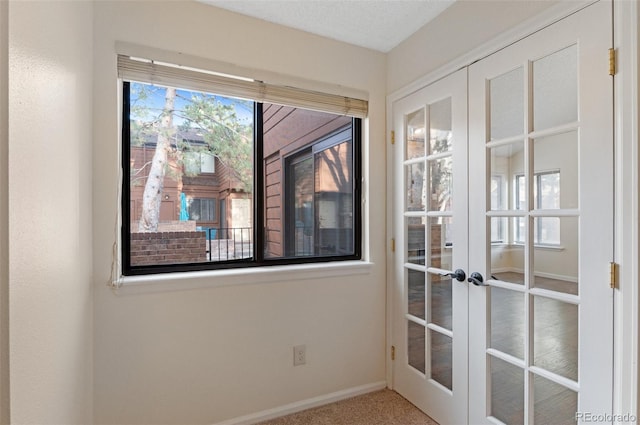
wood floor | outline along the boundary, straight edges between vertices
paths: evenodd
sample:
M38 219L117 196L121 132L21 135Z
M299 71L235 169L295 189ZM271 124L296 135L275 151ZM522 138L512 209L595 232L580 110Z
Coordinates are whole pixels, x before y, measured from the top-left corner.
M574 381L578 381L578 306L548 298L536 296L530 300L533 311L532 335L533 361L534 365ZM525 293L491 286L489 290L490 320L489 327L490 347L523 360L526 336L524 315ZM491 415L507 424L524 424L524 400L525 370L492 356L488 356L491 377L489 387L491 398ZM425 328L412 322L408 322L409 364L425 373L425 359L431 359L431 378L451 389L452 363L452 340L446 336L429 330L431 357L425 351ZM577 407L577 394L549 380L532 374L533 406L534 423L548 425L574 424ZM427 321L451 330L452 307L451 279L433 280L430 289L430 298L426 296L423 279L420 286L420 276L409 277L409 311L424 311L425 302L430 302L431 317ZM577 295L578 284L574 283L535 276L535 287ZM524 278L523 274L508 272L494 275L500 280L512 283L523 284Z

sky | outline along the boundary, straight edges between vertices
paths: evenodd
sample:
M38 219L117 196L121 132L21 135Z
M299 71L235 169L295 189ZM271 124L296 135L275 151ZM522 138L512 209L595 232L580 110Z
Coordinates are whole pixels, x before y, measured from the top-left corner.
M253 119L253 103L245 100L238 99L205 93L179 89L176 90L175 109L180 110L184 109L193 95L204 96L210 96L226 105L234 105L237 116L242 120L251 123ZM145 105L149 108L159 114L162 110L164 106L166 88L145 83L131 82L131 96L130 101L132 108L134 105L141 106ZM149 90L150 96L146 99L138 101L137 94L139 89L145 85ZM184 121L184 119L174 116L174 125L181 125ZM132 113L131 120L137 120L141 118ZM152 119L147 117L146 120Z

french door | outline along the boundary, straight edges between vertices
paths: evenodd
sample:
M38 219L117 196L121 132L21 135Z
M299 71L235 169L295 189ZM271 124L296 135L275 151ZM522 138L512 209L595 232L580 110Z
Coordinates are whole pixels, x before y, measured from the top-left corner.
M609 285L609 263L613 257L613 88L606 55L611 43L611 2L602 0L484 59L394 103L393 116L397 144L394 153L395 205L394 234L397 244L393 309L393 340L397 355L393 365L394 388L440 423L570 424L612 412L613 340L613 291Z
M467 135L466 70L462 70L394 104L394 123L397 140L403 141L396 160L395 180L402 189L394 191L394 205L403 206L395 222L397 245L404 247L398 255L403 259L396 265L396 274L394 331L397 363L394 369L394 388L423 410L436 418L450 418L453 423L466 423L466 408L459 408L467 405L467 384L468 284L463 277L461 282L449 275L457 269L466 270L468 262L467 201Z

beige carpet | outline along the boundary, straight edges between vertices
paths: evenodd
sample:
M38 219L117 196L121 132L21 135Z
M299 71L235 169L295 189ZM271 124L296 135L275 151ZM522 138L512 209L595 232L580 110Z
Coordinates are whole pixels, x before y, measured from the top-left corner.
M386 389L360 396L278 418L260 423L259 425L438 425L438 424L397 393Z

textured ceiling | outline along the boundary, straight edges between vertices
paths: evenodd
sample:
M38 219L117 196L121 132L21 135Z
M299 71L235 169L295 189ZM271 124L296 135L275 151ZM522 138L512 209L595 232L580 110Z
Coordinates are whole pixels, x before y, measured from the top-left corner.
M456 0L198 0L204 3L271 22L360 46L383 52L387 52L404 40L451 5Z

